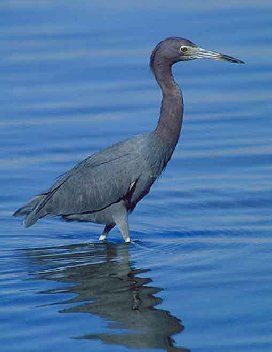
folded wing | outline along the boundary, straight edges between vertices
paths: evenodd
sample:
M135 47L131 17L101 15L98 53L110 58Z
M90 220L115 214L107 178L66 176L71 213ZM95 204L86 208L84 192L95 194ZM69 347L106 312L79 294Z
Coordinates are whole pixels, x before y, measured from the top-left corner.
M36 204L34 209L27 216L25 220L25 226L27 227L32 225L40 218L49 214L54 215L63 215L90 213L98 211L106 208L112 204L117 202L125 197L131 189L131 185L140 178L142 173L146 173L147 168L144 150L146 147L147 135L141 135L114 145L98 153L91 156L66 173L46 192L42 195L42 199Z

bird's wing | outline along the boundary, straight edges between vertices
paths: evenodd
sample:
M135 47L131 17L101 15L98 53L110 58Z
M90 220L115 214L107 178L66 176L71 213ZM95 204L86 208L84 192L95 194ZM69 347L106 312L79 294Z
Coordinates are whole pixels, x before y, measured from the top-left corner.
M130 190L132 184L139 178L141 174L146 168L143 151L146 147L147 135L140 135L120 143L114 145L100 152L89 157L65 174L46 192L43 200L35 210L35 214L34 218L38 218L48 214L61 215L78 214L94 212L103 209L125 197Z

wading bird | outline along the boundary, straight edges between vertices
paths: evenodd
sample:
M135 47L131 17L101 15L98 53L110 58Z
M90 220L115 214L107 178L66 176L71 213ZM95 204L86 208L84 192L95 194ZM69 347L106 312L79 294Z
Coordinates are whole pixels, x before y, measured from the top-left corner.
M186 39L178 37L170 37L159 43L154 49L150 58L150 66L157 82L162 91L162 101L158 123L154 131L136 136L113 145L88 157L62 176L45 192L37 196L28 203L14 213L14 216L25 216L24 225L28 227L34 224L39 219L48 215L59 216L66 220L92 222L106 225L99 239L103 241L106 239L109 232L114 226L118 227L123 237L125 242L131 242L128 223L128 216L134 209L139 201L149 192L152 185L165 168L172 155L179 138L183 119L183 101L181 91L174 79L172 73L172 65L178 62L204 58L228 61L234 63L244 63L241 60L219 53L203 49Z

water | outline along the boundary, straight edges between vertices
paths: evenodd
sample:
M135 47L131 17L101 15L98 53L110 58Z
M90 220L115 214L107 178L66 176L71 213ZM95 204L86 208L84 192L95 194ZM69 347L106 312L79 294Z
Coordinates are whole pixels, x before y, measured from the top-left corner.
M119 351L202 351L255 352L272 350L271 321L272 306L271 215L271 129L271 1L196 1L184 4L179 1L114 1L62 1L2 0L0 4L1 23L0 40L1 105L0 122L0 200L1 241L0 254L0 289L1 351ZM158 116L160 93L148 69L148 57L153 46L168 35L182 35L204 46L246 60L246 65L198 61L176 65L175 75L183 90L186 107L182 138L164 175L129 219L135 244L125 247L117 231L112 231L108 245L96 243L102 227L91 224L68 224L52 219L47 219L28 229L22 227L19 220L11 217L12 212L32 196L47 188L57 176L91 153L123 138L152 129Z

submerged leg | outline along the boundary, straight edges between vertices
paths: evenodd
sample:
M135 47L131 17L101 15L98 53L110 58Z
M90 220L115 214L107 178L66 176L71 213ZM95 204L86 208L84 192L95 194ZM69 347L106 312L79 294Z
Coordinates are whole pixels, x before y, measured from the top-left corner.
M107 236L110 231L115 225L116 224L109 224L105 226L102 234L100 235L99 240L102 241L106 240Z
M116 220L116 224L120 231L126 243L130 243L131 241L129 231L128 221L127 212L125 212L125 214L117 219Z

